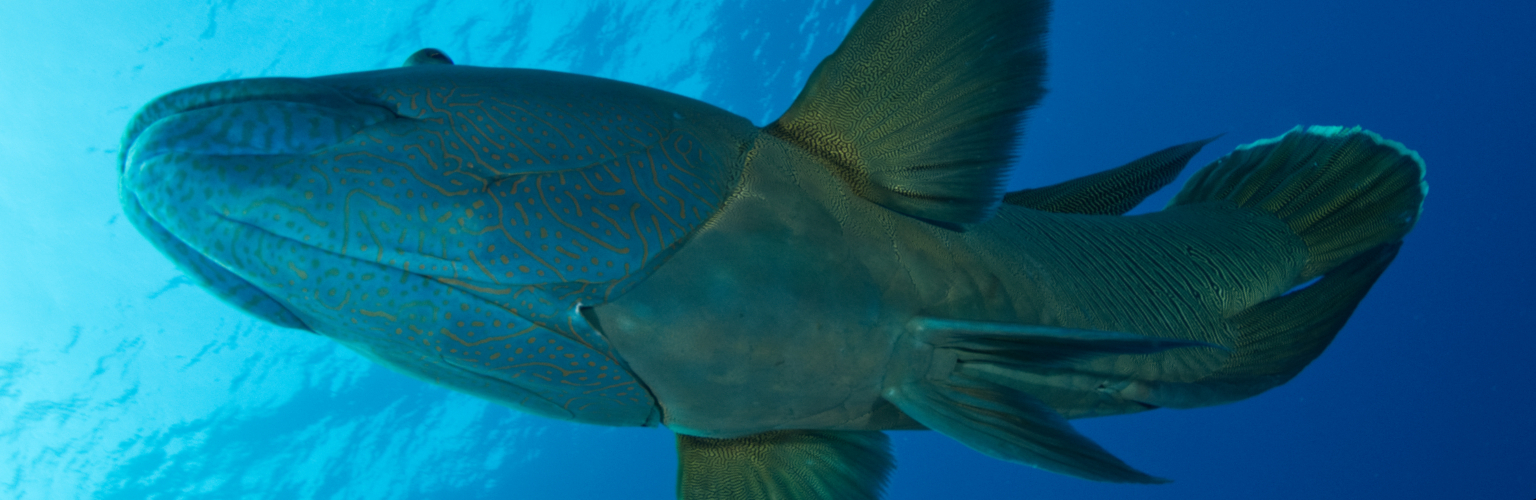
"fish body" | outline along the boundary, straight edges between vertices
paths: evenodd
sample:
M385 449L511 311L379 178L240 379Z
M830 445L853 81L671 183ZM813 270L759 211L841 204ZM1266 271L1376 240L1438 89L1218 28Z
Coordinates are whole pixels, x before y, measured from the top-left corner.
M1305 247L1277 218L1216 203L1133 217L1052 213L1004 204L995 218L958 232L896 213L852 194L825 166L771 137L764 137L763 151L748 168L741 192L658 271L619 300L593 308L605 333L666 408L668 427L703 436L733 437L775 429L901 429L915 426L882 397L888 387L939 362L909 333L918 318L944 318L1120 332L1204 341L1214 346L1177 356L1138 355L1093 368L1098 376L1075 372L1033 377L1052 396L1044 400L1068 418L1120 414L1162 406L1200 406L1200 402L1142 401L1127 396L1154 382L1192 382L1220 365L1236 342L1225 317L1288 290L1305 259ZM1247 262L1264 263L1240 277L1230 269ZM1200 283L1164 279L1174 274L1200 279ZM1110 256L1100 254L1107 246L1119 250Z
M1165 481L1130 467L1072 428L1067 419L1212 405L1248 398L1287 381L1321 353L1395 255L1417 219L1425 192L1423 160L1399 144L1358 128L1308 127L1241 147L1197 172L1163 212L1122 215L1172 180L1209 139L1171 147L1108 171L1052 186L1006 193L1001 189L1024 114L1042 95L1046 1L879 0L870 7L783 117L763 128L701 101L613 80L543 71L460 66L440 51L424 48L399 68L312 78L263 78L205 84L164 95L137 113L124 136L119 188L126 215L143 234L209 292L273 324L326 336L390 368L532 414L605 426L666 426L678 433L680 498L877 498L894 463L883 430L932 429L1000 459L1094 480L1145 483Z

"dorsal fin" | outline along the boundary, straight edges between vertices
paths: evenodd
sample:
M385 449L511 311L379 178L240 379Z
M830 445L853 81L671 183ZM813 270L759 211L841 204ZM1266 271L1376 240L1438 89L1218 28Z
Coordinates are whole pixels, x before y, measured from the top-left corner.
M1049 186L1011 192L1003 197L1004 203L1042 211L1091 215L1122 215L1141 203L1145 198L1173 181L1194 155L1220 135L1167 148L1116 168Z
M1047 26L1048 2L1043 0L876 0L858 21L840 47L818 66L792 107L765 131L828 160L836 171L862 197L906 215L949 224L977 223L991 216L1002 197L1001 185L1017 144L1019 126L1025 112L1043 96L1044 36Z

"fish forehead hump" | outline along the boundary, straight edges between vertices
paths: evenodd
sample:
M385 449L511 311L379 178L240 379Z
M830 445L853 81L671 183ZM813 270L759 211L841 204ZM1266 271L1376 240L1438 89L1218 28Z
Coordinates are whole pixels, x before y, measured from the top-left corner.
M175 152L141 151L125 169L125 193L171 235L280 302L312 328L380 362L432 381L555 418L613 425L654 424L653 403L606 340L579 316L577 307L605 302L639 281L722 203L739 176L739 141L751 128L747 121L703 103L656 90L601 79L538 71L441 66L369 72L309 79L361 104L391 111L398 116L369 125L336 143L302 154L251 155L252 143L283 142L282 132L250 138L258 126L222 123L264 117L269 121L299 121L301 113L240 109L237 118L218 118L218 108L197 117L197 126L244 130L189 147L150 125L139 139ZM235 106L294 108L293 103L236 95Z
M468 270L479 280L506 284L609 283L605 295L618 292L711 215L739 180L739 143L751 124L714 106L657 90L598 78L534 70L436 66L331 76L315 80L363 100L378 100L404 118L356 141L362 151L337 152L332 170L377 172L376 177L403 176L384 201L403 200L393 207L417 213L412 225L438 233L440 253L461 255L460 261L474 266L469 249L496 246L495 257ZM419 218L434 205L455 210ZM721 134L722 122L741 132ZM397 243L395 250L403 255L413 250ZM368 255L353 245L341 251Z

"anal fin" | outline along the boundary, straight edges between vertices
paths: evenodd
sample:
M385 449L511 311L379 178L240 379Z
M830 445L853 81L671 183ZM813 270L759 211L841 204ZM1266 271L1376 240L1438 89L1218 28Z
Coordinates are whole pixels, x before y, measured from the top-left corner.
M885 396L911 417L928 427L992 457L1059 473L1105 482L1155 484L1169 481L1136 470L1078 432L1058 413L1039 400L1021 391L989 382L964 376L956 376L944 381L909 382L886 390Z
M1073 429L1062 415L1028 391L1029 383L1013 383L1014 377L992 375L1016 373L1051 373L1071 369L1079 361L1105 356L1155 353L1174 348L1223 348L1200 342L1146 336L1128 333L980 321L916 318L907 326L914 353L906 372L884 389L883 397L915 420L991 457L1097 481L1156 484L1168 481L1136 470Z
M1071 362L1108 355L1137 354L1150 354L1174 348L1197 347L1225 348L1203 342L1147 336L1129 333L998 322L958 320L921 317L912 320L908 326L910 331L924 342L937 348L955 351L960 362L991 362L1027 369L1055 368Z
M738 438L724 439L677 435L679 460L678 498L684 500L802 500L879 499L894 462L887 437L879 431L831 431L785 430L765 432Z

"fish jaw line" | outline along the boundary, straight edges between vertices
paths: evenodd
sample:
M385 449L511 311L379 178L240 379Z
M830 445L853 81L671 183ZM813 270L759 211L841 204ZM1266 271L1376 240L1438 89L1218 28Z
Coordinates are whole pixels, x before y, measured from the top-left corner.
M124 174L130 166L147 160L153 149L147 150L142 141L146 133L159 126L161 136L184 132L190 118L217 119L216 114L209 111L223 107L244 107L248 109L253 105L285 106L307 112L309 118L322 117L327 114L358 118L367 123L354 131L381 120L397 117L389 108L367 103L360 103L332 88L300 78L258 78L209 83L181 89L159 97L142 107L129 122L122 138L118 161L119 175ZM168 124L181 120L182 130L166 130ZM288 152L301 153L306 151L293 151L304 144L296 144ZM335 141L345 140L344 135ZM312 150L325 145L319 144Z
M239 234L243 238L258 234L285 239L309 251L325 249L273 231L259 220L243 220L229 208L239 191L258 195L279 184L227 182L229 176L211 171L254 169L278 172L297 155L343 141L370 125L396 116L383 108L359 104L326 87L291 78L225 81L197 86L170 93L144 106L126 128L119 160L119 188L124 210L141 213L135 226L185 271L229 304L282 327L308 328L311 321L252 276L266 274L241 263L251 257L238 255L234 242L241 238L222 238L218 235ZM287 130L268 130L265 140L243 141L254 137L250 125L267 121ZM233 118L247 122L243 130L219 121ZM250 296L265 297L261 305L253 305ZM317 124L330 130L315 135Z
M331 254L367 261L344 251L347 236L328 238L327 224L336 226L353 190L341 189L332 197L328 186L309 204L310 194L287 179L308 171L302 165L316 153L356 140L359 133L389 120L409 121L380 106L359 103L328 86L297 78L264 78L210 83L171 92L144 106L127 126L119 159L120 189L123 197L131 196L154 221L167 229L181 225L169 218L196 219L198 212L247 226ZM409 263L456 271L464 265L424 254L409 255ZM261 205L286 207L282 221L270 220ZM184 243L201 232L197 227L170 232ZM310 220L297 231L289 220L306 218ZM276 130L251 130L274 122ZM309 130L296 130L295 125L309 125ZM342 210L329 210L329 203ZM227 122L244 121L244 126Z

